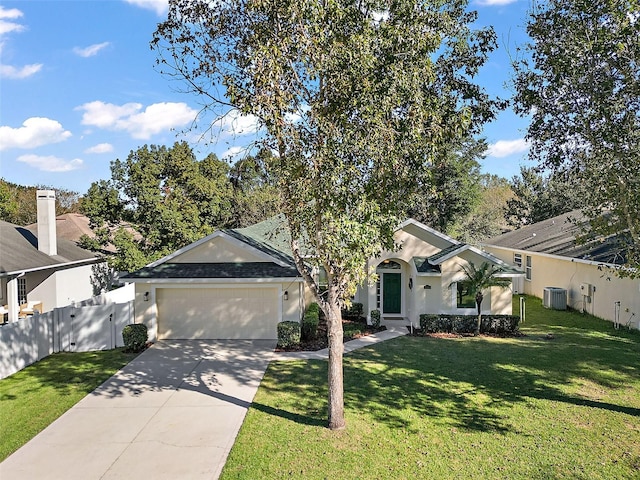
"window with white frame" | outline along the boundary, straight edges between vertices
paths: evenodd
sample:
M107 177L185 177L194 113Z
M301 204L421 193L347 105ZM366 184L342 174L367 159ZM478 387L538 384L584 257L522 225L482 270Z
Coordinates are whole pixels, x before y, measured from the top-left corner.
M22 277L21 277L17 279L18 295L19 304L27 303L27 293L26 278Z
M476 307L475 297L472 293L471 286L470 282L466 281L458 281L456 284L456 308L472 308Z
M525 278L530 281L532 278L532 257L528 255L527 254L526 258Z
M518 268L522 268L522 254L520 253L514 253L513 258L514 265L518 267Z

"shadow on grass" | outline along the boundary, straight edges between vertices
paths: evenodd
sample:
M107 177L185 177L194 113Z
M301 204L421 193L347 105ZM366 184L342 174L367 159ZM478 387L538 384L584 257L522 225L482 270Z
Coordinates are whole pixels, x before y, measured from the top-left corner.
M640 403L619 404L608 400L610 393L628 388L632 384L640 385L640 371L637 367L640 350L640 334L614 330L609 323L573 312L546 311L533 300L525 330L527 337L507 339L474 338L444 339L409 337L395 339L345 356L345 402L347 410L355 414L360 412L389 427L409 429L422 418L427 417L451 427L471 431L506 433L517 429L513 419L505 415L504 406L537 399L606 410L640 418ZM274 364L262 384L263 389L286 403L260 410L302 423L313 425L326 425L326 362L310 361ZM594 386L606 394L589 395L589 386ZM554 332L553 340L545 339L548 332ZM537 317L543 321L531 321Z

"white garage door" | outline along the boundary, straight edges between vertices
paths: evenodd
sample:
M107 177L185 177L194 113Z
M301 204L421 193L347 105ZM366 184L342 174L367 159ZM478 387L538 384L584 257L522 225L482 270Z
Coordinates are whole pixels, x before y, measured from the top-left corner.
M158 333L160 339L277 339L277 324L279 320L279 289L272 287L249 288L235 287L231 288L213 287L211 288L163 288L156 291L158 314Z

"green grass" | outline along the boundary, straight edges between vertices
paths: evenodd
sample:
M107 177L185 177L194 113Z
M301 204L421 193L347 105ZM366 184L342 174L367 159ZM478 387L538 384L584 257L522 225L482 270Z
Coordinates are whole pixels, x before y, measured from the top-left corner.
M61 353L52 355L0 381L0 462L32 438L137 355L124 353L121 348L116 350L82 353Z
M640 333L613 329L611 323L573 312L545 310L537 299L527 298L527 322L520 327L525 337L504 339L477 337L440 339L403 337L345 355L345 398L347 430L331 432L326 426L326 361L272 362L231 452L221 478L380 479L470 479L640 479ZM552 332L554 339L545 339Z

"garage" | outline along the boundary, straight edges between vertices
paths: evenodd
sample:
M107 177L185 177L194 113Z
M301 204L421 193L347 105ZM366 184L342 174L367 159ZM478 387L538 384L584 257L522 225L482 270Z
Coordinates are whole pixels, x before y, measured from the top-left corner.
M223 285L218 285L206 288L156 288L158 331L158 339L273 339L277 337L277 324L281 316L279 287Z

